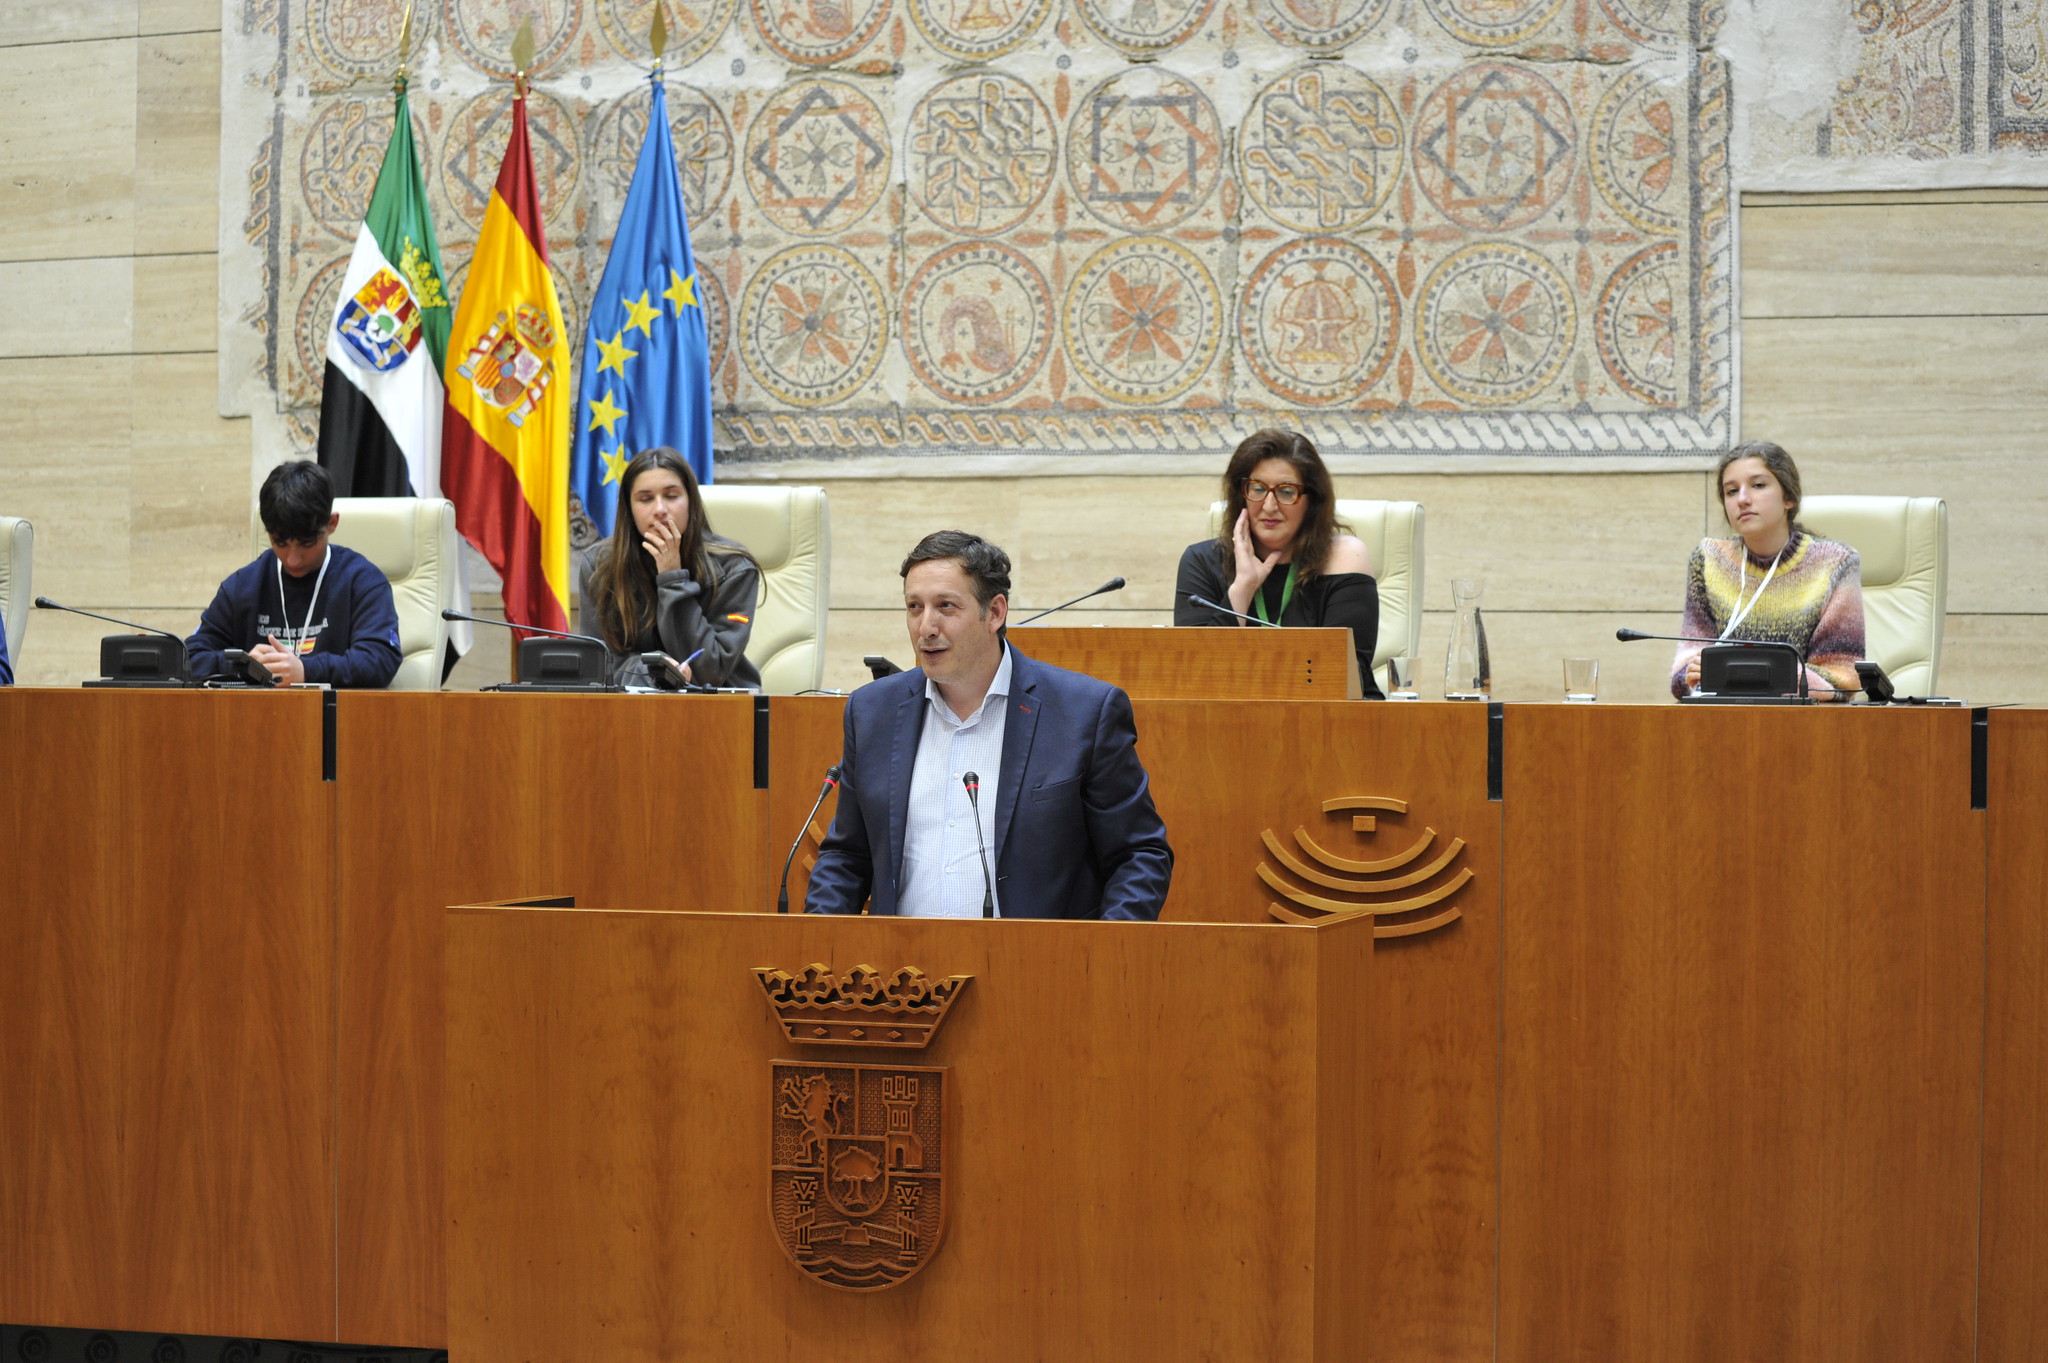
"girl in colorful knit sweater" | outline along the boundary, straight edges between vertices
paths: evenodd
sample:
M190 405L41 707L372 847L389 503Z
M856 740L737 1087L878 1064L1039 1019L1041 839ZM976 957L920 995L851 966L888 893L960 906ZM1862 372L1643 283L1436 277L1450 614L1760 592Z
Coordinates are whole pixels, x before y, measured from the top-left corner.
M1847 700L1859 686L1854 664L1864 656L1865 639L1859 555L1848 546L1811 535L1795 521L1802 490L1796 465L1782 448L1767 441L1736 446L1721 462L1717 472L1725 517L1736 533L1734 539L1705 538L1693 552L1689 568L1681 634L1698 637L1787 642L1806 654L1808 690L1818 700ZM1680 645L1674 664L1672 691L1681 697L1698 685L1702 644Z

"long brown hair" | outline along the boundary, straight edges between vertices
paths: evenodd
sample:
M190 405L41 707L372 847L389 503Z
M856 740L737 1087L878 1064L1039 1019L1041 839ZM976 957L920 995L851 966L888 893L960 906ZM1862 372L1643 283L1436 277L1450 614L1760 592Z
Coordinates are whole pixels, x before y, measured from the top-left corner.
M642 635L655 626L657 595L656 574L652 557L646 552L632 510L633 491L639 478L657 468L676 473L686 493L689 519L682 529L681 562L708 595L714 584L712 556L748 556L742 546L713 536L707 521L698 482L684 457L670 447L654 447L638 453L622 473L614 530L594 569L593 582L599 628L608 646L616 652L630 652Z
M1350 532L1350 527L1338 519L1333 481L1311 440L1298 432L1267 428L1250 435L1236 447L1223 474L1222 486L1225 511L1217 545L1226 580L1234 570L1235 558L1233 535L1238 516L1247 509L1243 485L1259 462L1276 457L1293 466L1309 505L1295 540L1293 557L1298 581L1305 581L1324 571L1336 534Z
M1722 492L1723 478L1728 467L1740 459L1752 457L1759 459L1779 484L1786 506L1788 535L1797 532L1811 533L1797 521L1797 512L1802 499L1802 485L1798 468L1789 453L1776 443L1767 441L1752 441L1737 445L1722 457L1716 467L1714 478L1714 490L1723 507L1724 521L1727 517L1727 504Z

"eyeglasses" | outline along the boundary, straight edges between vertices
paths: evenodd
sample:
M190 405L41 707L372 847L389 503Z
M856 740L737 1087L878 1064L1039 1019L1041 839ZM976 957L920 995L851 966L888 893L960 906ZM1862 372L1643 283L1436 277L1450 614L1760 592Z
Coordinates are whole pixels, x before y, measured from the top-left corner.
M1290 506L1296 503L1304 493L1304 489L1300 484L1288 483L1270 485L1254 480L1246 480L1242 488L1248 504L1257 505L1264 502L1270 494L1282 506Z

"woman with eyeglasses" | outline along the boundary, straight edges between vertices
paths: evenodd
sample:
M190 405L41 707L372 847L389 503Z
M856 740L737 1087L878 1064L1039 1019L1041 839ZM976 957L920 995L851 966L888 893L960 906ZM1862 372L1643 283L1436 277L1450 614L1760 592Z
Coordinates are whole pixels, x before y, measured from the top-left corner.
M1300 433L1271 429L1255 432L1236 448L1223 475L1225 513L1220 537L1190 545L1183 553L1177 576L1175 625L1255 628L1250 622L1193 603L1198 595L1243 616L1287 626L1352 628L1364 696L1382 699L1371 670L1378 634L1378 596L1368 549L1337 517L1333 482L1314 445Z

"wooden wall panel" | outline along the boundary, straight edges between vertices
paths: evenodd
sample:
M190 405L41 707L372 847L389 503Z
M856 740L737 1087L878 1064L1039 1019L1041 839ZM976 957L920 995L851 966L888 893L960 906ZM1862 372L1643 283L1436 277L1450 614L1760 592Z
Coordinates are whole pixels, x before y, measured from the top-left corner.
M0 915L0 1152L0 1220L8 1247L0 1256L0 1319L57 1326L276 1337L326 1337L333 1328L333 803L321 769L321 697L9 690L0 698L0 845L7 848L6 911Z
M915 1363L1105 1359L1306 1362L1314 1353L1319 1285L1335 1277L1328 1332L1351 1345L1364 1339L1378 1307L1354 1276L1370 1221L1327 1217L1316 1205L1318 1162L1342 1163L1345 1152L1319 1150L1316 1112L1325 1102L1356 1130L1370 1099L1363 1087L1320 1078L1319 956L1349 993L1370 1000L1371 942L1362 923L1317 929L887 920L460 910L449 915L450 1091L466 1098L450 1104L451 1357L664 1360L697 1355L793 1363L870 1355ZM769 1228L767 1196L770 1058L793 1056L750 970L813 961L843 970L858 962L976 976L927 1052L810 1054L809 1059L949 1066L953 1097L947 1231L936 1256L914 1277L890 1291L851 1294L817 1285L788 1262Z
M2048 1356L2048 894L2048 839L2042 811L2048 808L2048 710L1990 712L1988 810L1989 832L1988 947L1982 1274L1978 1356L1982 1363L2028 1363Z
M433 1347L445 1343L443 1227L441 912L444 905L554 892L612 906L670 908L761 893L765 864L765 794L753 790L753 702L749 697L621 698L556 695L351 693L341 696L338 778L342 864L339 891L341 1068L339 1179L341 1244L337 1338Z
M1544 1363L1561 1358L1865 1360L1882 1357L1958 1363L1971 1358L1983 991L1983 815L1971 812L1967 712L1557 707L1518 709L1507 724L1500 1347L1502 1363Z

